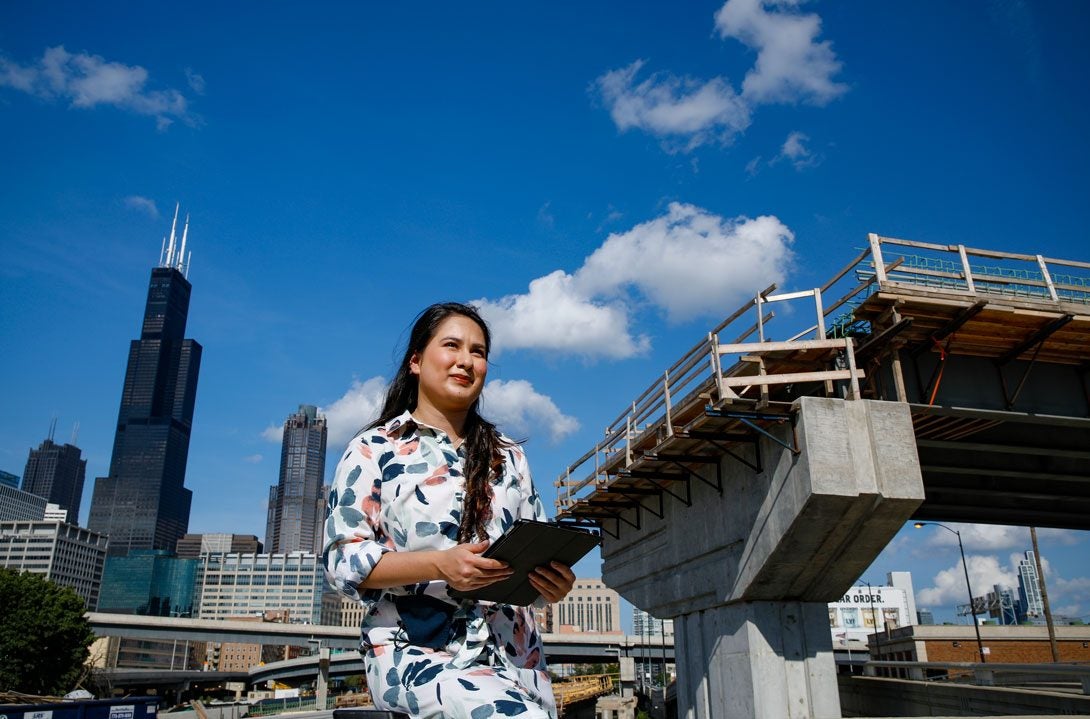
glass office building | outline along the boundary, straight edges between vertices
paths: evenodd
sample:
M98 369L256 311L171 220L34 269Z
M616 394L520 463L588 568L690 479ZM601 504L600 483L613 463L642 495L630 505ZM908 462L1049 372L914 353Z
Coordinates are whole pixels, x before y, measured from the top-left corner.
M192 494L184 482L202 348L196 341L184 338L192 286L183 274L184 262L174 258L174 229L165 264L152 270L140 339L131 341L108 477L96 478L88 525L92 530L110 535L110 556L123 556L136 549L174 549L177 541L187 532Z
M195 592L200 561L193 559L180 559L168 550L133 550L125 557L111 556L106 560L98 609L102 612L158 616L194 617Z

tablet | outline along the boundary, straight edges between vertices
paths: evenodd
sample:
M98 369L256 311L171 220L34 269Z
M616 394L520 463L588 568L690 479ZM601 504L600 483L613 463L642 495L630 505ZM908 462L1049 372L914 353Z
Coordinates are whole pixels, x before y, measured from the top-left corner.
M588 531L546 522L518 519L507 532L489 546L482 556L505 561L515 572L506 579L478 589L463 592L451 589L450 594L456 598L468 598L522 606L531 604L541 595L529 582L529 572L538 567L555 561L571 567L602 541L599 536Z

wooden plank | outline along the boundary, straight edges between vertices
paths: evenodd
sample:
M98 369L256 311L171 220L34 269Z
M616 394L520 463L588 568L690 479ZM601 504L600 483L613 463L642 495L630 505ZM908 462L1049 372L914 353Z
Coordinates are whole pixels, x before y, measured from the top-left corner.
M727 354L754 353L782 350L829 349L843 349L846 343L846 339L840 339L824 340L808 340L786 341L755 343L726 344L717 346L719 355Z
M724 377L721 381L725 387L731 387L752 386L770 384L787 384L831 380L849 380L853 378L853 373L849 370L830 370L822 371L761 376L758 378L753 376L741 377ZM862 370L857 370L854 374L857 378L864 378L866 373Z
M878 235L874 233L869 233L868 238L874 262L874 268L878 282L881 284L886 282L885 264L882 257L882 253L880 245L881 241Z

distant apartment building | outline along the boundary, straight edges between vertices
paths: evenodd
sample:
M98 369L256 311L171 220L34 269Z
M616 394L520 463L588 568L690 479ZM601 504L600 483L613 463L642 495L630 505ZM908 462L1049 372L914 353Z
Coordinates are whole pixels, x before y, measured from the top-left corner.
M639 608L633 608L633 635L639 637L660 638L664 637L668 640L672 640L674 632L672 619L659 620Z
M572 590L562 601L552 604L551 631L557 633L621 634L620 607L620 597L617 592L607 587L600 579L577 578Z
M22 490L37 495L67 511L72 524L77 524L84 485L87 461L81 457L81 449L71 444L56 444L50 436L42 442L37 449L30 449L22 480Z
M20 479L18 476L9 472L0 470L0 485L5 485L17 488L19 487Z
M202 534L187 534L177 542L177 554L178 558L199 559L201 554L251 553L255 554L263 552L263 545L255 535L245 535L222 533L206 533Z
M324 482L327 430L326 421L314 405L300 405L298 412L291 414L284 423L279 483L270 487L265 544L265 550L271 553L310 552L321 554L327 490Z
M99 605L102 579L108 544L106 536L64 522L39 520L0 522L0 566L39 574L59 585L71 587L83 599L88 611L95 611Z
M324 567L316 554L307 552L295 552L287 554L269 553L251 554L247 553L207 554L200 556L197 591L199 608L198 617L204 619L222 619L241 616L262 616L269 611L286 611L289 622L318 624L339 614L340 598L328 589L324 577Z

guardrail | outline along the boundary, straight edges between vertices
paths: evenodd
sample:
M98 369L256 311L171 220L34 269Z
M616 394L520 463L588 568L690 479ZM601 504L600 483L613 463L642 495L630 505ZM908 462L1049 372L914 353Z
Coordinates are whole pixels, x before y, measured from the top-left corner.
M975 684L983 686L997 686L996 676L1003 674L1017 675L1022 682L1063 680L1081 683L1082 693L1090 695L1090 664L1027 664L948 662L922 662L874 660L864 663L864 674L868 676L879 676L878 669L888 669L901 678L929 681L944 681L961 676L971 676ZM946 672L942 675L929 674L929 672Z

